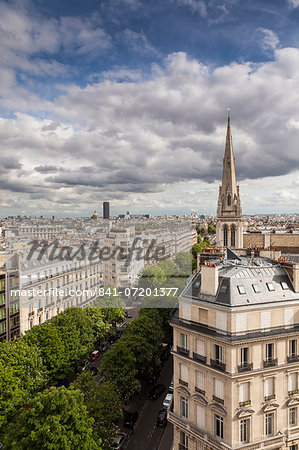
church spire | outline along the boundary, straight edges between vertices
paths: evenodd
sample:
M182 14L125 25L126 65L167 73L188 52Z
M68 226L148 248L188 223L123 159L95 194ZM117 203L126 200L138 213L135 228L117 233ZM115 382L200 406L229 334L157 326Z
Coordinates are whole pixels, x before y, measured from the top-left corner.
M239 191L239 187L236 180L236 173L231 131L231 123L230 114L228 111L227 130L225 148L223 162L222 183L219 189L218 205L217 210L216 233L216 240L219 245L229 246L233 248L242 248L243 244L242 212Z
M232 137L231 133L230 114L228 110L227 134L226 139L225 152L223 162L222 185L222 192L231 195L231 198L234 198L237 193L237 187L235 165L235 160L233 150Z

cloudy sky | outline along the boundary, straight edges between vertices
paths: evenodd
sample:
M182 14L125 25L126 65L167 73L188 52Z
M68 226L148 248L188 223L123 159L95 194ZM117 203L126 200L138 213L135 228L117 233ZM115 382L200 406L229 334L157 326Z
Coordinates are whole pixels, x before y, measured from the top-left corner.
M111 201L113 215L124 212L162 214L198 212L204 214L215 213L225 140L227 107L231 107L232 129L237 171L244 213L298 212L299 180L299 0L84 0L36 0L0 1L0 217L16 214L71 216L89 216L95 207L101 212L101 201Z

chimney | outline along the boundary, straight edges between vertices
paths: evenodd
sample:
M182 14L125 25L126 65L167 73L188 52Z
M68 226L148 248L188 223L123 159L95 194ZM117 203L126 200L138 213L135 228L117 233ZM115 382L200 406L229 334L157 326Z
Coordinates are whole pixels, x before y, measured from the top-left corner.
M296 263L289 261L285 262L282 262L282 265L286 270L292 283L294 290L297 293L299 293L299 263Z
M218 268L216 265L212 265L212 263L208 263L207 265L202 265L201 268L201 294L203 294L215 296L217 292L218 288Z

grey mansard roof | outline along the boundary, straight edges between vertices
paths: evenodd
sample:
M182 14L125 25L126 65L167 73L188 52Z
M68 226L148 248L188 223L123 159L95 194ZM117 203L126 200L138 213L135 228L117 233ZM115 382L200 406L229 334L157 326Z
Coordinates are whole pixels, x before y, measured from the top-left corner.
M218 288L216 296L201 294L200 290L201 280L201 271L189 278L187 286L181 295L181 300L197 300L203 303L215 304L230 308L242 307L242 309L267 304L272 307L275 304L299 300L299 294L295 292L286 270L278 264L266 258L256 258L252 261L250 257L244 257L235 255L235 259L229 259L222 261L215 261L218 267L219 281Z

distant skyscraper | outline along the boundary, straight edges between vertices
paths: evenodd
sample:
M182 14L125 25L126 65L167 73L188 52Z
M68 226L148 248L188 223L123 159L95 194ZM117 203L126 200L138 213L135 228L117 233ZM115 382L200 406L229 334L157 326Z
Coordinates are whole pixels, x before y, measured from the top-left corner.
M217 245L235 248L243 248L243 236L242 213L239 191L239 187L236 181L235 160L233 150L230 122L230 117L228 117L227 131L225 151L223 162L222 184L219 189L216 229L216 239Z
M103 218L105 219L109 219L110 215L110 206L109 202L103 202Z

